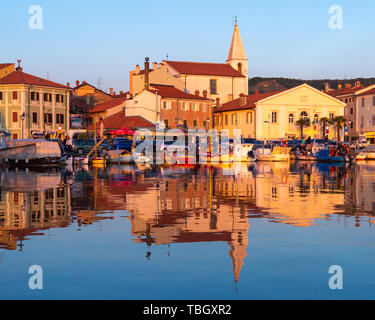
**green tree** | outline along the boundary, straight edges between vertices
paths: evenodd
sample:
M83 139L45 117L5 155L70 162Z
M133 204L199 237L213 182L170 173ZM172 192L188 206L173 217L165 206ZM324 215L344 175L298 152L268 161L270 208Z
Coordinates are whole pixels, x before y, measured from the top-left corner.
M300 127L301 139L303 139L303 129L304 127L308 127L310 124L310 120L306 118L300 118L300 119L296 121L296 124Z
M333 121L336 126L337 130L336 131L337 137L337 141L340 141L340 133L341 129L345 123L348 121L342 116L336 116Z

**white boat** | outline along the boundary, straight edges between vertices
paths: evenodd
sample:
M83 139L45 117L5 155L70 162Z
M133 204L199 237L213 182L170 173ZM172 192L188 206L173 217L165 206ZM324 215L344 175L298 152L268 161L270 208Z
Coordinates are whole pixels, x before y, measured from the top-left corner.
M110 163L119 164L128 164L133 162L133 156L129 151L125 150L111 150L107 152L108 158Z
M255 155L257 159L257 161L262 161L281 162L290 161L290 152L291 148L289 147L275 147L271 150L270 148L261 148L256 150Z
M365 154L366 156L365 160L375 160L375 145L370 145L368 146L362 150L361 149L361 153Z
M42 166L49 165L58 166L61 160L61 151L58 143L54 141L27 139L14 139L10 140L2 141L0 152L0 160L17 166Z

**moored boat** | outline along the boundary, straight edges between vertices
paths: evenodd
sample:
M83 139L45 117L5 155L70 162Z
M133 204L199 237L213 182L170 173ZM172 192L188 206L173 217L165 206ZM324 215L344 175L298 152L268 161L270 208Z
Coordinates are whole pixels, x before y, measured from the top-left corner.
M291 148L289 147L274 147L273 149L267 148L263 148L257 149L255 155L257 159L257 161L264 161L279 162L283 162L290 161L290 152Z
M53 141L26 139L16 139L3 142L0 151L0 160L11 165L20 166L59 166L61 159L61 151L57 142Z

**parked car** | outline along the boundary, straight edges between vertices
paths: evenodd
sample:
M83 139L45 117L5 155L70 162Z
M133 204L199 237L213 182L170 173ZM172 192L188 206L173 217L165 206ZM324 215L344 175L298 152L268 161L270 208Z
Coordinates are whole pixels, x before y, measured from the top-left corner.
M113 138L112 141L112 149L115 150L124 150L131 151L133 143L133 140L131 140L124 138Z
M73 140L73 146L72 150L73 152L81 155L89 152L94 148L95 144L95 143L94 139L87 139L83 140L81 139L79 140ZM102 153L112 149L112 145L107 141L105 141L97 147L98 151Z

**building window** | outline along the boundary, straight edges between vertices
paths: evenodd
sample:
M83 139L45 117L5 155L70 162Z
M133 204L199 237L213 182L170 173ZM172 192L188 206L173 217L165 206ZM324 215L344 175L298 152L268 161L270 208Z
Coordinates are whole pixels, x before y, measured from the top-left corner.
M272 123L277 123L277 112L272 112Z
M306 111L302 111L300 114L300 119L308 119L308 115Z
M353 129L354 127L354 122L352 120L350 123L350 128Z
M37 116L37 112L33 112L32 115L32 122L33 124L37 124L38 123Z
M180 102L180 108L181 110L185 110L185 102Z
M319 124L319 116L320 115L316 114L314 116L314 124Z
M165 101L163 101L162 106L163 104L163 109L167 109L167 102Z
M242 73L242 63L238 63L238 72Z
M354 109L352 107L350 110L350 114L353 115L354 111Z
M166 120L165 118L164 123L165 128L168 128L169 127L168 122L167 118Z
M248 124L252 123L252 114L253 113L249 112L247 114L246 120L247 118L247 123L250 123Z
M12 115L12 119L13 123L19 122L18 121L18 113L17 112L13 112Z
M332 122L334 119L334 113L330 113L329 116L330 121Z
M229 115L225 114L225 125L228 125L228 116Z
M236 114L232 114L232 125L236 125L237 123L237 114L235 113Z
M289 114L289 123L292 124L294 123L294 115L293 114Z
M203 122L203 127L206 127L207 123L207 121L205 119Z
M362 103L362 107L365 107L365 98L363 98L361 99Z
M4 93L0 92L0 100L3 100L3 94Z
M44 122L47 124L52 124L52 113L45 113L44 116Z
M364 127L364 123L365 121L364 116L361 116L361 129L365 128Z
M217 80L211 79L210 82L210 93L213 94L217 94Z
M18 92L17 91L13 91L12 94L12 96L13 100L17 100L18 98Z
M14 138L12 139L18 139L18 134L17 133L13 133L12 137Z
M193 120L193 126L196 127L197 127L197 120Z
M56 114L56 123L59 124L64 124L64 114Z
M375 123L375 115L373 115L372 118L372 124L374 127Z
M183 124L184 128L187 128L187 120L183 120Z
M51 102L52 100L52 94L48 93L44 93L44 98L42 99L46 102Z
M64 101L64 96L61 94L57 94L56 97L56 102L61 103L65 102Z
M31 92L31 100L34 101L39 101L39 93L37 92Z

